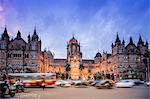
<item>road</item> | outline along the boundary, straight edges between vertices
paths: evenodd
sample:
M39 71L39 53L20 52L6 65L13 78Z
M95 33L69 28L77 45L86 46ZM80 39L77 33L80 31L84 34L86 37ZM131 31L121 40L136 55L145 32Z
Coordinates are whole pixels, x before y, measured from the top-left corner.
M150 99L150 87L141 86L137 86L133 88L123 88L105 89L97 89L93 87L85 88L73 88L75 87L67 88L59 88L61 87L53 88L47 88L43 91L42 89L38 88L28 88L25 93L17 93L15 97L11 99Z

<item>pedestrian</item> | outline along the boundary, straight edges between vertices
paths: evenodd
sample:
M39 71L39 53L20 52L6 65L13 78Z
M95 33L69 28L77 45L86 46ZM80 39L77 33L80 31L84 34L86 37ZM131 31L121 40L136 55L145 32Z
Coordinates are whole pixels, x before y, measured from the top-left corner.
M41 85L41 86L44 92L45 86L45 79L43 79Z

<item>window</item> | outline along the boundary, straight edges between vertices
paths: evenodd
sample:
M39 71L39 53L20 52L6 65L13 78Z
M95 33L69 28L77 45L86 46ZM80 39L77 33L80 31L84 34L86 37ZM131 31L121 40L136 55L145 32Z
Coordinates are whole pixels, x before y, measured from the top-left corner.
M8 58L11 58L11 54L8 54Z
M126 55L124 58L124 62L128 62L128 57Z
M29 54L25 54L25 58L29 58Z
M32 46L32 50L35 50L35 42L33 42Z

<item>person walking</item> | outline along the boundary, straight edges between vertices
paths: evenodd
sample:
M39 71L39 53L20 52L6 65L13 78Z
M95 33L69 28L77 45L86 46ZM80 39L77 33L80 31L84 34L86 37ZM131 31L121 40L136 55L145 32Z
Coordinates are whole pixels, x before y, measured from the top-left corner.
M45 86L45 79L43 79L41 85L41 86L44 92Z

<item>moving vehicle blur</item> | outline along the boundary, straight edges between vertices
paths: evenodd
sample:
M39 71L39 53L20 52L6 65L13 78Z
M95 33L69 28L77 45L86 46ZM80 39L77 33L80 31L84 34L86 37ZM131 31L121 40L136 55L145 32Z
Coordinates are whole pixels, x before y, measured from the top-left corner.
M5 97L7 95L11 95L9 96L14 97L16 92L16 87L13 85L8 84L8 82L6 81L1 81L0 84L0 97Z
M106 79L107 80L103 80L97 83L95 86L97 89L112 89L114 86L114 81Z
M42 83L42 80L45 79L45 86L48 87L55 87L56 77L55 79L55 74L51 73L9 73L11 74L7 74L15 79L19 79L23 81L24 82L22 82L25 87L40 87Z
M130 88L134 86L135 84L136 83L132 80L120 80L119 82L115 83L115 86L118 88Z
M150 86L150 80L149 82L145 82L146 87L147 86Z
M19 91L24 92L24 86L23 81L22 81L19 79L18 79L15 84L16 88L16 92L21 92Z
M85 82L80 82L82 83L76 83L75 86L77 88L87 88L88 86L89 85Z

